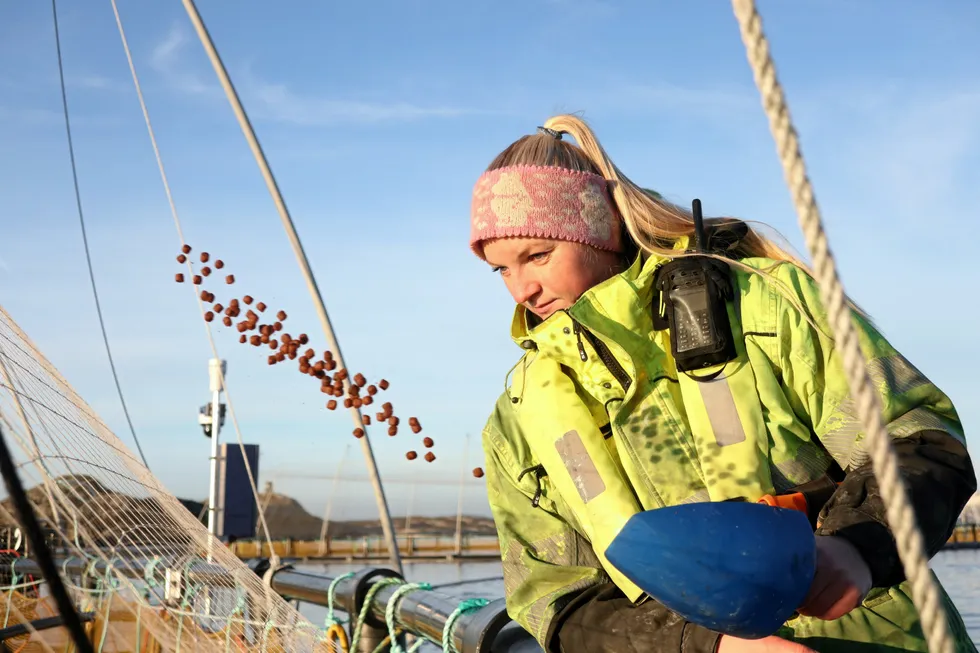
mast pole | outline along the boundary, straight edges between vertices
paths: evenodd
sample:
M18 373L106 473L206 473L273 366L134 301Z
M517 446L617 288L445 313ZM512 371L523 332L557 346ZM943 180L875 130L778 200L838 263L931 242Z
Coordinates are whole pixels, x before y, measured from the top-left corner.
M232 82L193 0L182 0L183 5L212 64L246 138L273 199L306 282L328 343L340 368L347 368L321 294L291 217L267 159ZM350 411L355 427L363 429L365 434L360 440L363 453L374 491L382 527L389 552L391 563L399 574L403 574L403 567L388 504L381 481L367 431L364 425L360 409L352 406ZM344 379L345 391L349 389L351 378Z

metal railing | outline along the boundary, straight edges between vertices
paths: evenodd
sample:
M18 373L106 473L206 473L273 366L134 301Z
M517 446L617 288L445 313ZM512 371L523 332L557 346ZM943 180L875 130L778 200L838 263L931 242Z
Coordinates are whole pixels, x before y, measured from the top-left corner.
M496 599L483 607L457 615L452 632L452 642L458 653L540 653L542 649L530 634L508 617L503 599ZM447 621L460 605L459 599L435 590L418 589L409 593L399 600L395 610L395 620L406 633L440 643ZM249 568L264 579L274 591L288 599L327 607L332 576L297 571L286 565L272 570L268 559L258 559L249 562ZM384 578L402 579L397 573L389 569L366 567L335 584L333 601L334 607L351 615L359 615L372 584ZM385 622L385 611L389 601L401 584L392 584L373 592L371 604L362 623L352 618L350 628L358 627L360 631L358 651L372 651L388 634ZM214 583L227 585L232 579L228 571L221 567L203 561L189 564L184 561L171 564L170 569L185 572L190 580L203 584ZM66 574L83 578L86 574L104 576L110 567L105 561L94 562L76 557L58 559L59 568ZM150 561L137 558L127 560L125 565L113 565L113 571L133 578L141 578L141 571ZM16 564L17 573L40 576L40 568L30 558L20 558ZM167 573L168 565L156 562L155 573Z
M387 542L380 535L366 535L357 537L331 538L324 540L313 540L285 538L268 542L261 540L238 540L229 544L228 548L240 558L245 559L276 556L280 558L321 559L388 559ZM463 558L500 559L499 541L496 535L464 535L458 538L452 535L419 533L415 534L399 534L396 538L402 557L417 559L454 559Z

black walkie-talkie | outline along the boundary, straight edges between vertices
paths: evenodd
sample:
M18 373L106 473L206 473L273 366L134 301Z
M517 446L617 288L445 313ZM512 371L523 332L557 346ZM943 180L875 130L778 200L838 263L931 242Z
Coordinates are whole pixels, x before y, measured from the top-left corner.
M682 372L696 371L733 360L736 352L726 303L734 296L729 267L715 258L706 256L706 241L700 200L694 199L692 205L694 224L694 250L688 250L688 255L675 259L664 265L657 272L656 285L660 292L659 310L662 323L665 316L670 333L671 346L677 369Z

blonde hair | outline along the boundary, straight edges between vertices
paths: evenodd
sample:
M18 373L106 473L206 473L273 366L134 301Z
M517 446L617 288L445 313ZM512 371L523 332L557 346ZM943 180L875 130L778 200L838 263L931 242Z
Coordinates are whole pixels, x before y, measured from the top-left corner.
M654 195L635 184L615 166L586 122L573 115L559 115L546 120L544 128L570 135L578 145L557 138L545 132L522 137L505 149L488 167L488 171L514 165L542 165L598 174L608 181L615 205L623 219L625 227L637 246L649 253L672 258L685 255L674 246L683 238L693 239L694 221L690 211ZM734 258L760 257L794 264L806 270L807 266L772 238L764 236L746 222L749 231L729 254Z
M510 145L491 162L486 171L514 165L542 165L598 174L608 181L613 200L634 243L647 253L676 259L690 254L675 247L682 238L693 241L694 221L691 211L663 199L635 184L615 166L586 122L576 116L564 114L547 119L543 128L571 136L578 145L567 142L547 133L538 133L522 137ZM755 222L740 220L749 229L736 246L725 254L707 253L711 257L724 260L727 264L761 276L774 285L811 325L833 341L831 334L816 323L791 290L770 273L781 264L792 264L812 278L813 274L809 266L791 252L788 242L772 227ZM763 258L773 260L775 264L761 269L738 262L740 258ZM871 317L849 298L845 298L853 310L871 322ZM765 227L774 237L764 235L752 224ZM777 238L785 244L777 244Z

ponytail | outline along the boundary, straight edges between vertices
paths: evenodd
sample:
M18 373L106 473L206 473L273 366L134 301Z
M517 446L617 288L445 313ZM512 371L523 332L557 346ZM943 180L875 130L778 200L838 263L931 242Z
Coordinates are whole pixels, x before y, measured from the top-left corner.
M675 258L684 255L675 248L679 240L693 238L694 225L693 216L688 210L665 200L656 193L643 189L634 183L615 166L587 124L580 118L569 115L558 115L546 121L544 128L570 135L576 142L579 150L593 170L608 180L615 204L624 221L627 231L638 246L648 253ZM733 252L735 258L760 257L793 264L807 270L807 265L782 247L750 227ZM552 138L545 134L535 138Z

